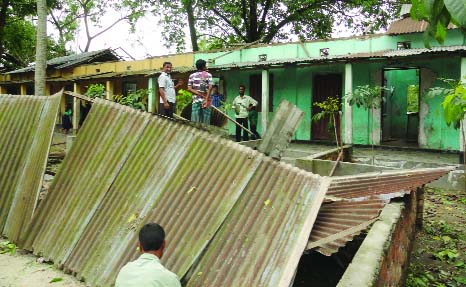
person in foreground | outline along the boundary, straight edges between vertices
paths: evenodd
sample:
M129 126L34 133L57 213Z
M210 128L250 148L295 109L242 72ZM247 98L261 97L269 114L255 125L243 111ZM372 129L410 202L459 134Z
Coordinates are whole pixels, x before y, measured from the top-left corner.
M115 287L181 287L180 281L176 274L173 273L167 269L160 263L160 259L163 255L166 243L165 240L165 233L163 229L159 224L153 223L148 223L143 226L139 232L139 239L138 246L141 253L140 257L136 260L128 263L120 270L115 283Z

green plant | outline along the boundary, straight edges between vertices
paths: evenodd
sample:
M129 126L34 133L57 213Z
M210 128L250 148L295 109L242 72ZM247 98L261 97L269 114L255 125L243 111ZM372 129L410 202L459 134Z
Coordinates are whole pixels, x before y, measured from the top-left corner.
M334 129L334 135L337 140L337 146L338 144L338 137L335 124L336 120L336 116L338 113L340 109L340 101L338 98L334 97L328 97L325 101L321 102L317 102L312 105L316 106L322 110L311 117L313 121L318 121L328 116L329 120L327 128L330 130Z
M148 96L150 91L147 89L141 89L133 92L127 93L129 94L125 96L123 95L118 95L114 97L114 101L120 104L132 107L132 108L139 109L144 111L148 110L146 108Z
M0 243L0 254L10 253L11 254L15 254L17 248L15 244L9 241L5 241Z
M449 126L453 125L454 129L461 129L461 136L466 139L466 136L464 128L461 123L466 117L466 76L465 81L450 79L439 78L445 83L446 83L447 87L436 87L429 89L425 97L428 99L439 96L443 96L444 98L442 105L444 112L444 118L447 125ZM466 140L465 139L463 147L466 148ZM466 152L465 154L465 160L466 158Z
M410 85L408 86L407 97L407 111L410 112L419 112L419 85Z
M104 98L106 93L106 90L104 85L102 84L93 84L89 85L85 94L87 96L91 98Z
M439 251L434 253L433 256L435 258L438 260L443 261L450 263L454 261L453 260L460 256L460 253L455 249L443 249Z
M192 102L192 93L186 90L182 89L180 89L177 94L176 99L176 114L180 115L182 112L184 108Z
M373 124L373 113L374 109L379 109L385 100L382 92L388 90L388 89L384 87L378 86L362 85L364 86L357 86L352 92L348 93L346 99L349 105L352 106L356 105L359 109L361 107L368 110L368 141L371 145L373 154L372 161L374 164L374 144L372 136Z
M406 282L406 286L409 287L428 287L431 281L435 281L435 279L430 272L426 271L425 272L415 273L417 274L410 273L407 278Z

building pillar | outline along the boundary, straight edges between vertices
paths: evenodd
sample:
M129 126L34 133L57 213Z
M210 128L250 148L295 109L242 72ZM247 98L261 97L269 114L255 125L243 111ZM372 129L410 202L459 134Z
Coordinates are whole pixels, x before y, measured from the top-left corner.
M269 104L269 71L267 70L262 70L262 101L261 118L262 134L263 136L266 132L268 122Z
M27 93L27 88L26 84L21 84L20 87L20 95L26 95Z
M462 83L466 83L466 57L462 57L464 58L461 58L461 67L460 78L462 82ZM463 151L464 153L464 140L465 140L461 134L463 130L466 132L466 119L463 119L462 123L461 123L460 138L460 151Z
M0 94L5 95L3 94L7 94L7 91L6 86L2 85L0 85Z
M156 77L150 77L148 80L148 88L149 92L148 99L148 112L152 113L156 112L156 107L155 103L156 99L156 92L157 86Z
M106 99L112 101L113 101L114 91L114 84L112 80L107 80L106 83Z
M80 117L80 104L81 100L75 97L73 99L73 114L72 118L73 130L76 131L78 130ZM75 82L74 85L73 91L76 93L81 94L81 88L79 84Z
M352 106L346 101L346 97L344 103L344 139L344 143L347 144L352 144L353 142L352 111ZM352 65L351 63L347 63L346 65L345 63L345 81L344 94L345 96L353 92L353 84Z

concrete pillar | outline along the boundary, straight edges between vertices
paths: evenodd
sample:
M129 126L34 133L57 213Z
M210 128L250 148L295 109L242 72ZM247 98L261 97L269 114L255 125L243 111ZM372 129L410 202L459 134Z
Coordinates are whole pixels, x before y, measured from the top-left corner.
M114 91L114 82L111 80L107 80L106 83L106 99L109 100L113 101Z
M348 102L345 99L344 108L344 118L345 122L344 129L344 143L348 144L352 144L353 140L352 121L352 106L350 106ZM345 80L344 95L348 95L347 94L352 92L353 90L353 84L352 65L351 63L347 63L346 65L345 63Z
M20 87L20 95L26 95L27 93L27 89L26 84L21 84Z
M466 57L463 57L461 60L461 73L460 78L463 83L466 83ZM460 137L460 151L463 151L464 153L464 140L465 140L461 134ZM461 126L462 126L462 130L460 130L460 134L463 129L466 133L466 119L463 119Z
M157 78L155 77L150 77L148 80L148 87L149 91L148 100L148 112L152 113L156 112L156 105L155 100L156 102L156 97L157 81L156 83Z
M262 134L263 136L266 132L268 122L269 104L269 71L267 70L262 70L262 101L261 118Z
M73 113L72 118L73 130L76 131L78 130L80 117L80 102L81 100L77 98L73 98ZM74 85L73 91L76 93L77 93L81 94L81 88L79 84L75 82Z

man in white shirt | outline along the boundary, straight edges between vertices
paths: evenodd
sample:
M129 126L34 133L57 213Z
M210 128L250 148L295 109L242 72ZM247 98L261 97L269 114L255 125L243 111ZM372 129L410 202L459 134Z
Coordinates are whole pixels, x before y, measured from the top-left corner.
M172 64L169 62L164 62L162 72L158 79L159 92L160 98L158 110L159 114L172 118L175 110L176 98L176 90L182 86L183 82L181 79L178 82L176 86L175 86L170 74L172 69Z
M139 233L139 240L138 245L139 249L142 254L137 260L128 263L120 270L115 283L115 287L181 287L180 281L176 274L173 273L167 269L160 263L160 259L163 255L164 249L166 244L165 239L165 233L162 227L155 223L148 223L143 226Z
M233 101L232 105L235 111L236 121L248 129L248 116L249 112L257 106L258 102L250 96L245 95L245 86L240 84L239 89L239 94ZM249 139L248 133L244 130L238 125L236 125L236 140L237 142L241 141L241 130L243 130L243 141L248 141Z

